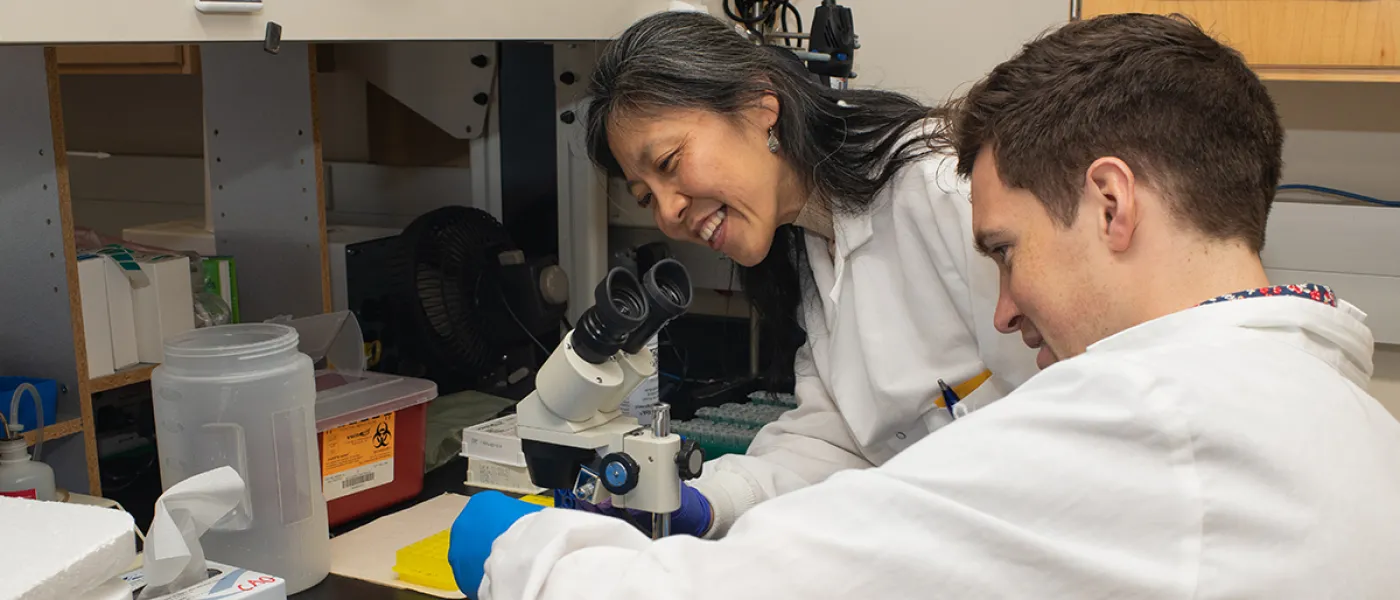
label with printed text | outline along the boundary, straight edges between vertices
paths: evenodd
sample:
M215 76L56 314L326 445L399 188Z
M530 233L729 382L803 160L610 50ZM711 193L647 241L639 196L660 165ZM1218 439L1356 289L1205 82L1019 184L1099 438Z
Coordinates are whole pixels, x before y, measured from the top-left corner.
M348 424L324 432L321 450L324 495L327 501L368 489L392 483L394 476L394 412Z

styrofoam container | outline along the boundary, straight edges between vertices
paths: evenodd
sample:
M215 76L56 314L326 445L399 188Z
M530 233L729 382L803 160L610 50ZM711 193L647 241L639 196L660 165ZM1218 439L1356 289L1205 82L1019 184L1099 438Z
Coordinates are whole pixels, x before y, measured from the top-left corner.
M372 372L346 372L323 370L316 373L316 410L322 489L328 503L330 525L335 526L414 497L423 490L427 403L437 397L437 385L429 380Z

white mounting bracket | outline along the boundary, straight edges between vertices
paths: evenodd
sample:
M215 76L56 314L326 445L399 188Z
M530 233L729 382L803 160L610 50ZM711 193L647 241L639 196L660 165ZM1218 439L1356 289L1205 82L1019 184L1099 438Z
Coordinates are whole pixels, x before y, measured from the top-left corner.
M592 303L594 285L605 277L607 269L608 210L608 179L589 160L585 142L586 103L585 92L592 70L603 45L599 42L554 43L554 65L556 85L556 107L558 190L558 213L560 265L569 274L571 302L567 312L570 320L575 321Z
M460 139L477 139L486 131L489 107L494 101L494 83L498 72L496 42L452 42L384 42L340 44L335 47L337 63L356 73L454 137Z

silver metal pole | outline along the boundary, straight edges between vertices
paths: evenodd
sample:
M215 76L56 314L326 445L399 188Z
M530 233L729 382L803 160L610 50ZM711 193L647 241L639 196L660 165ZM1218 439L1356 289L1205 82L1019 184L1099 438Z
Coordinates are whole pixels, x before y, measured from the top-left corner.
M655 407L655 412L651 425L653 435L658 438L665 438L671 434L671 428L669 412L669 405L665 403L658 403ZM658 540L671 535L671 515L667 513L652 513L652 540Z
M833 59L829 53L819 53L795 49L791 49L794 54L799 58L803 60L819 62L829 62Z

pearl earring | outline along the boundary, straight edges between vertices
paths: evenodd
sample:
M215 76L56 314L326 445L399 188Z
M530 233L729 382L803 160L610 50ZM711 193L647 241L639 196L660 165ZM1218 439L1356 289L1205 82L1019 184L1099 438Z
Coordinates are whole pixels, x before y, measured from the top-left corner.
M771 126L768 130L767 146L771 153L778 153L780 145L772 127Z

